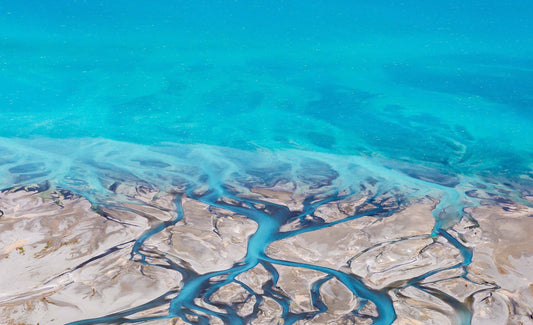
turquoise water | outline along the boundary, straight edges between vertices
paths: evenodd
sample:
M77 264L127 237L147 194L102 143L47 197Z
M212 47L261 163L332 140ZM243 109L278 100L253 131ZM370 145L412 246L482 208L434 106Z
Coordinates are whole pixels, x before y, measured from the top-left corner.
M116 199L107 186L117 180L142 180L164 189L180 184L192 189L208 184L214 195L197 198L216 205L218 196L238 196L227 191L229 183L237 192L258 184L271 187L281 180L298 180L302 194L329 178L322 195L331 196L345 188L354 189L371 176L380 181L382 192L397 188L410 198L430 195L441 200L434 214L438 221L434 233L441 233L462 215L462 207L478 203L465 199L465 190L474 183L494 188L517 201L533 189L533 41L532 4L528 1L444 1L424 3L414 1L213 1L161 1L156 3L135 1L66 1L51 3L39 1L0 1L0 119L0 184L4 188L48 181L84 195L97 205ZM251 241L246 263L230 271L233 275L258 263L274 263L263 252L287 217L279 216L280 220L262 225ZM379 292L370 292L354 279L334 270L326 270L366 299L376 302L381 312L375 323L388 324L395 318L390 302ZM171 307L170 315L183 316L182 309L195 310L191 302L211 275L192 282ZM469 261L467 250L461 247L467 265ZM235 323L234 316L217 316ZM286 314L289 323L300 317Z
M4 122L0 132L3 137L36 137L67 138L96 137L150 145L164 143L210 144L247 150L291 148L340 154L375 156L426 163L463 172L515 170L520 173L530 168L533 141L531 136L533 77L531 7L527 1L465 3L458 1L423 4L411 0L398 5L385 1L313 1L309 2L259 1L200 1L190 4L180 1L164 1L157 4L117 1L112 4L68 1L54 4L31 1L12 3L3 0L0 48L2 71L0 78L1 117Z

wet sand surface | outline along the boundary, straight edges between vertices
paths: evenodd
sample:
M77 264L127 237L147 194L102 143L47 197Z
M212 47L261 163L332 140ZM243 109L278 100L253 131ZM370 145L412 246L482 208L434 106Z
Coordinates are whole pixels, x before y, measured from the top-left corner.
M533 208L508 200L498 200L479 189L468 194L481 200L482 205L465 208L462 218L448 228L437 228L433 213L440 201L429 196L402 201L396 193L374 194L370 188L356 193L338 193L334 196L292 195L287 184L253 189L230 196L202 190L163 192L147 184L114 184L109 188L127 200L96 205L69 191L45 184L7 189L0 193L0 270L0 318L3 324L85 324L142 322L148 324L184 324L188 323L231 324L388 324L533 324L533 216Z

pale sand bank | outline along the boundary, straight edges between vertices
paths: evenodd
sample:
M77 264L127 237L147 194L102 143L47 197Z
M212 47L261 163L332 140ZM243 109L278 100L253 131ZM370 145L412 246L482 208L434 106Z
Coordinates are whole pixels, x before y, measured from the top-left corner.
M221 199L230 209L220 208L180 194L163 193L149 186L120 185L113 190L127 198L129 202L95 207L86 199L64 190L33 187L7 190L0 193L0 271L0 318L3 324L59 324L113 314L141 306L123 317L131 319L168 315L171 302L190 279L214 272L208 279L212 283L221 282L206 298L200 295L194 299L200 316L188 315L189 321L199 320L201 316L213 324L223 324L222 320L201 310L227 314L230 307L235 316L253 324L274 324L281 321L284 312L313 315L296 324L370 324L378 314L373 302L357 296L327 270L336 270L352 276L370 290L387 293L398 316L394 324L458 324L467 313L473 324L532 324L533 288L533 212L531 208L512 202L468 208L464 218L445 233L431 236L435 223L432 212L438 201L429 198L398 205L385 196L369 202L370 193L327 202L317 207L312 215L280 226L279 232L293 233L288 237L273 238L265 253L269 259L287 261L286 265L268 263L234 273L234 281L227 276L247 256L249 239L258 229L258 223L234 211L230 207L249 209L234 198ZM304 198L274 189L256 189L242 197L254 198L257 210L269 206L283 206L294 213L302 210ZM182 319L175 317L144 322L148 324L184 324ZM378 205L387 207L388 216L364 215ZM146 232L165 223L165 227L135 246ZM301 222L317 218L323 221L306 230ZM465 251L471 250L472 263L465 263ZM177 211L176 202L182 207L182 219Z

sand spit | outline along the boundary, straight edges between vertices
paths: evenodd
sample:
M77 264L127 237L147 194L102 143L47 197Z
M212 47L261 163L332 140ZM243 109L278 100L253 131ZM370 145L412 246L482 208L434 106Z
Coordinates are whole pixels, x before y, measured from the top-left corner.
M428 197L411 201L395 202L393 195L377 197L366 193L320 201L307 212L305 199L276 188L255 189L240 196L222 197L211 204L183 193L165 193L147 185L112 184L109 188L125 200L97 205L69 191L41 185L0 191L0 324L59 324L111 315L119 315L91 323L126 323L131 320L142 320L147 324L225 323L276 324L292 319L297 324L371 324L380 318L380 305L361 294L366 290L390 302L396 314L395 324L533 324L533 252L532 248L533 221L531 208L512 202L467 208L461 221L449 229L434 233L435 222L432 213L438 202ZM247 217L247 211L257 211L262 216L286 214L290 216L266 240L267 248L248 247L255 236L263 231L261 219ZM181 310L189 310L181 318L173 314L183 291L192 292L190 288L197 288L199 294L191 298L194 306L180 305ZM351 289L342 274L357 283ZM254 202L247 206L239 201L246 198Z

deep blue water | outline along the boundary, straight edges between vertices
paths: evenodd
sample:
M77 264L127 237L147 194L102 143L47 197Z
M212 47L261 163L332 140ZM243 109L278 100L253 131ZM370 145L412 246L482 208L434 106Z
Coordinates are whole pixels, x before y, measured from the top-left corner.
M140 179L165 189L180 179L192 189L205 182L218 196L228 196L226 184L250 185L242 180L273 185L281 178L319 184L325 177L336 180L323 189L330 196L344 188L354 188L369 176L380 180L383 190L399 188L408 196L432 195L442 201L434 214L438 221L434 234L444 231L450 223L460 218L465 201L465 183L496 187L516 201L533 187L533 3L526 1L369 1L212 1L111 1L0 1L0 184L4 187L49 181L82 194L97 204L110 195L104 180L110 173ZM375 323L389 324L394 318L388 302L377 293L370 293L347 277L342 282L378 305L382 313ZM261 251L274 238L277 228L273 226L263 238L258 230L254 251L260 255L248 260L243 268L268 259ZM181 295L186 302L199 293L201 280L190 282L191 296ZM180 302L178 298L170 312L179 315ZM202 197L205 202L217 204L217 197ZM332 269L330 276L345 277ZM468 252L462 248L467 265Z

